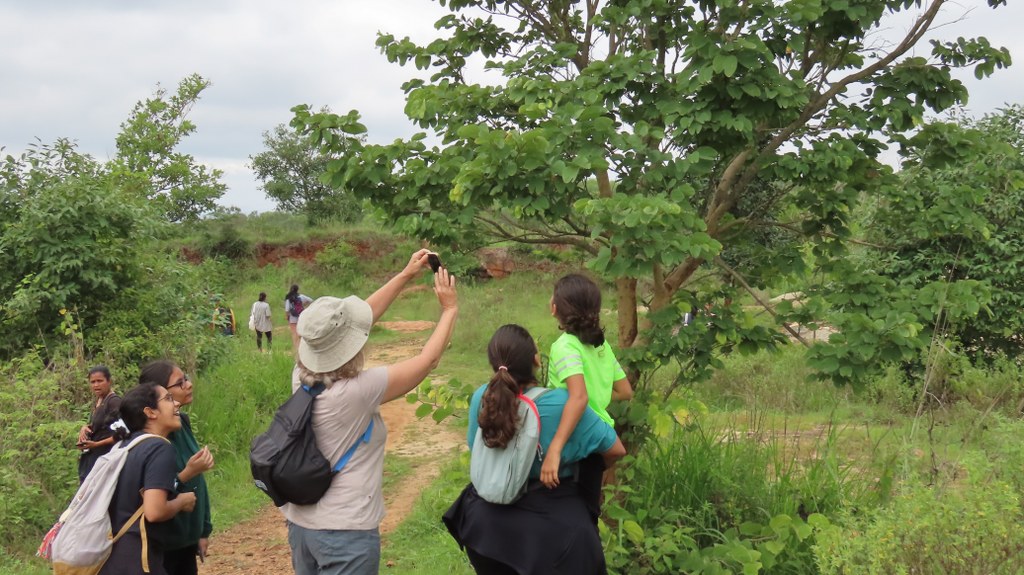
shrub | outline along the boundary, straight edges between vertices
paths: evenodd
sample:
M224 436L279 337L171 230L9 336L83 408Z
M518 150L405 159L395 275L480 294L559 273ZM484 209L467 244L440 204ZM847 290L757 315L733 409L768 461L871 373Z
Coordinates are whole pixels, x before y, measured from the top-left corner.
M861 573L871 575L920 573L997 574L1017 574L1024 559L1024 532L1020 528L1024 516L1019 493L1005 482L988 478L981 460L972 462L974 469L968 484L936 488L924 486L908 488L896 497L890 506L874 510L860 516L848 516L842 526L835 526L819 536L815 554L817 563L823 574Z
M618 467L618 484L606 492L605 514L613 521L603 532L610 566L625 573L730 573L734 572L815 573L811 537L829 524L827 517L850 507L870 508L878 504L888 480L877 485L838 454L836 429L829 430L805 449L787 449L786 439L763 427L763 417L751 416L756 425L750 432L701 422L661 440L646 442L641 451ZM871 462L857 462L860 467L869 468ZM883 478L889 475L886 465L880 473Z
M84 389L85 374L83 369L66 360L53 360L46 367L37 351L0 365L0 377L5 383L0 389L0 523L6 527L0 532L0 548L8 548L21 542L26 533L41 533L51 526L78 486L76 469L77 451L73 448L78 429L87 417L76 407L82 404L77 399Z
M242 236L236 224L228 220L217 222L215 226L204 228L199 239L199 250L207 258L225 258L231 260L239 260L251 258L253 254L253 248L252 243Z
M335 275L339 274L346 278L349 274L357 273L360 264L360 260L357 256L355 248L345 240L339 239L328 245L316 255L316 262L322 269L322 270Z

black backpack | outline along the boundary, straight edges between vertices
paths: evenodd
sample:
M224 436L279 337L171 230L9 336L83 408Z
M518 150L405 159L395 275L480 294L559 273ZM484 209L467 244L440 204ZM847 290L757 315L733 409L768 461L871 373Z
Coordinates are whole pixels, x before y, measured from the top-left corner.
M342 457L333 468L317 447L312 424L312 408L314 400L325 388L321 382L311 387L303 386L301 391L296 391L276 412L268 431L254 438L250 450L250 466L256 487L266 493L278 507L288 503L307 505L316 503L327 491L335 474L344 467L360 443L368 442L372 433L373 420L360 438Z

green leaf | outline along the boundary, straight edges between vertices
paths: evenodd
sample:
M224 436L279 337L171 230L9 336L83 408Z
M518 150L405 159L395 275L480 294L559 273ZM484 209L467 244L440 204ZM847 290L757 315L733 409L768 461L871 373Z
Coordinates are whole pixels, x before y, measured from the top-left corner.
M622 526L629 540L636 545L641 545L645 539L644 531L640 525L637 522L630 519L623 522Z

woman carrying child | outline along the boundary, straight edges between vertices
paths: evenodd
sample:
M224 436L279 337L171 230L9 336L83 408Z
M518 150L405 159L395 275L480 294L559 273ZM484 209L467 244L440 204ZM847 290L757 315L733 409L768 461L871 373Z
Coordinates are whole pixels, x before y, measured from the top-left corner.
M573 476L576 462L595 454L610 464L625 455L625 450L612 428L585 406L561 448L560 467L555 474L561 479L554 489L543 488L539 482L540 462L534 460L525 492L518 500L506 505L485 501L470 484L445 514L443 520L450 533L465 550L476 572L490 575L571 573L585 575L606 573L600 540ZM539 384L535 373L540 364L537 348L529 332L520 326L511 324L498 329L488 344L488 356L493 372L490 382L475 392L470 403L467 438L472 450L479 429L481 440L490 448L505 448L513 440L518 428L520 396ZM570 395L563 388L534 397L540 420L540 448L548 450Z

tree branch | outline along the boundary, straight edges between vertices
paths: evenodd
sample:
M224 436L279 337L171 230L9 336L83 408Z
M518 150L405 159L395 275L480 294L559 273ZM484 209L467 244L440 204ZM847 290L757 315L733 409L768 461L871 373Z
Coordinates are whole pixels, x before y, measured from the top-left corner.
M763 307L772 317L777 319L777 314L768 303L763 301L753 289L740 274L727 265L721 258L716 256L714 260L715 264L722 269L737 281L757 303ZM786 323L782 322L782 327L807 348L811 346L798 332L794 330Z

